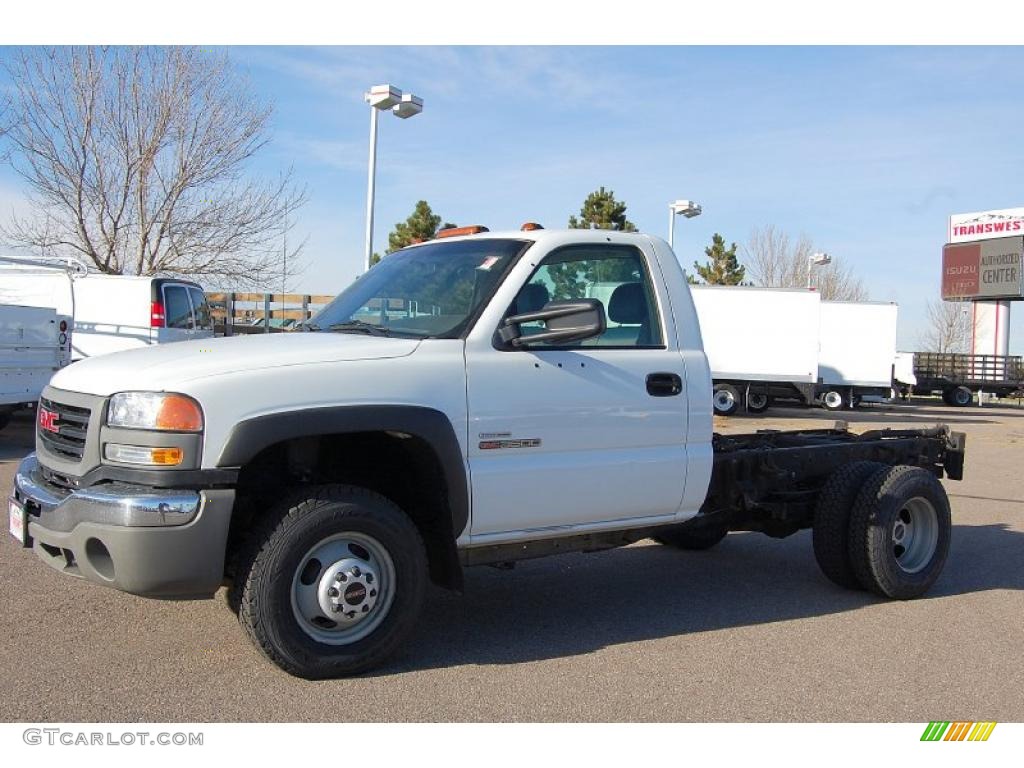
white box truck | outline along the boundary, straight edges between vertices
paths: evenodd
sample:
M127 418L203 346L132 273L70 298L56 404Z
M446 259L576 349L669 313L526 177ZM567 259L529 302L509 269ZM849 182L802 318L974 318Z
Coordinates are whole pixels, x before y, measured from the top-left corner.
M809 404L814 399L818 377L820 294L802 289L778 289L732 286L693 286L691 290L714 383L713 404L716 415L729 416L742 407L753 413L763 412L774 399L787 399Z
M896 346L898 307L895 303L821 301L820 306L820 349L818 363L819 384L816 399L824 408L835 411L855 407L863 397L890 397L893 384L893 367L896 356Z
M94 356L145 346L212 337L214 324L203 289L194 282L180 279L99 274L87 271L84 265L73 262L61 264L18 259L0 258L0 303L53 308L57 313L75 318L72 357L75 361Z
M0 429L4 428L17 408L36 402L53 374L69 363L71 348L69 318L58 315L52 308L0 305Z

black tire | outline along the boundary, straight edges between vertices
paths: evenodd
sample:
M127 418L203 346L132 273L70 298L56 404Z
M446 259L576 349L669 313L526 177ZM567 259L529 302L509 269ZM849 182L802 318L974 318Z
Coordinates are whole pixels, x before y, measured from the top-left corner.
M746 400L746 408L749 413L758 414L765 412L771 405L771 399L767 394L754 392L748 392Z
M740 406L741 401L741 397L737 388L730 384L725 383L721 383L714 386L713 393L713 410L715 415L724 416L730 416L736 413Z
M664 530L655 536L655 540L662 544L680 549L693 551L706 550L712 548L724 539L728 532L725 528L714 526L693 527L684 524L677 527Z
M827 479L818 496L813 520L812 539L814 554L820 569L835 584L848 589L862 589L861 585L850 563L849 544L850 514L857 497L866 480L886 466L878 462L860 461L842 466Z
M950 397L949 404L955 407L964 407L970 405L973 398L973 394L971 390L963 386L959 386L950 391Z
M380 665L397 649L413 629L424 600L427 569L425 549L417 527L398 507L382 496L365 489L341 484L307 489L276 506L261 522L235 567L240 622L249 637L267 658L292 675L309 679L335 678L355 674ZM391 604L371 633L346 645L320 642L304 630L291 599L302 562L320 542L342 533L368 537L383 547L394 566ZM323 568L318 560L314 568Z
M924 594L937 580L947 558L951 536L951 514L946 492L936 477L925 469L908 466L882 468L868 479L858 496L851 513L849 539L850 563L860 583L865 589L893 599L912 599ZM914 550L913 541L901 554L899 545L894 545L898 531L897 526L905 520L904 516L930 519L934 514L934 545L920 549L919 565L906 559ZM930 527L918 520L915 535L921 534L926 544L932 537L922 535ZM908 522L903 530L911 528Z
M830 411L840 411L846 409L846 399L843 392L839 390L830 390L822 393L820 400L822 407Z

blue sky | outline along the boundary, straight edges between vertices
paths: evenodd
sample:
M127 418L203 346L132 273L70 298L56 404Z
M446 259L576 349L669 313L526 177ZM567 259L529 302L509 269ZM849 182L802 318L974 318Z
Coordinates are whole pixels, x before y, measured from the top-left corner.
M493 229L516 228L526 219L561 227L590 191L602 185L614 190L639 228L665 237L668 201L691 197L704 205L702 217L677 223L676 244L683 265L691 265L715 231L742 244L754 228L771 223L793 235L808 234L818 247L851 262L875 299L900 302L900 346L915 348L926 301L938 295L940 255L949 213L1023 205L1024 105L1016 95L1014 76L1024 69L1024 48L446 48L240 48L230 49L233 60L249 73L254 89L274 102L273 139L255 169L272 175L289 166L308 188L309 202L300 214L295 233L308 237L306 270L293 287L304 292L335 293L361 271L369 114L361 94L371 83L392 82L425 98L424 114L405 121L382 115L379 141L375 243L380 251L393 224L408 215L417 199L427 199L440 215L459 224L482 223ZM1024 306L1015 305L1011 351L1024 353ZM0 205L17 195L17 180L0 169Z

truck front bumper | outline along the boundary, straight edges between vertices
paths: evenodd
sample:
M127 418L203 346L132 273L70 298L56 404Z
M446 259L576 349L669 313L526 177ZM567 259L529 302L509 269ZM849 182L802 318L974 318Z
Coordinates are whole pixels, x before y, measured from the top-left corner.
M163 490L116 483L69 491L46 482L34 453L22 460L15 477L14 498L26 508L28 542L45 563L65 574L138 595L165 598L198 598L211 596L223 582L225 551L235 492L231 489L194 491L184 490Z

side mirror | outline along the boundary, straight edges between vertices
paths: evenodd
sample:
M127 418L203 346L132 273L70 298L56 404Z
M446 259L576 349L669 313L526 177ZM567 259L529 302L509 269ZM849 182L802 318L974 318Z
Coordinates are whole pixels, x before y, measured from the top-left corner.
M541 342L558 342L579 341L595 337L604 333L607 326L603 304L598 299L578 299L576 300L550 302L538 311L511 316L505 319L499 331L499 335L502 341L518 348ZM524 323L543 321L548 329L540 333L523 336L519 326Z

